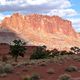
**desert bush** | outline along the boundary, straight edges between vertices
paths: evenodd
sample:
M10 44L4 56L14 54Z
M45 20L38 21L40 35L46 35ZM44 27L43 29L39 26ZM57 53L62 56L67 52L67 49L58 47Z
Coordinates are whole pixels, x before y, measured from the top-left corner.
M4 74L0 74L0 77L6 77L7 75L7 73L2 73Z
M26 76L22 79L25 80L31 80L30 77L31 76Z
M11 73L13 70L13 66L10 64L0 64L0 74L9 73Z
M31 75L33 76L28 76L23 78L23 80L40 80L40 75L36 74Z
M20 67L24 66L29 65L29 62L25 61L20 61L22 62L18 62L15 66L16 67Z
M0 63L0 75L4 73L5 73L4 68L4 64L2 63Z
M72 57L73 60L78 61L80 62L80 56L76 56L76 55Z
M39 66L47 66L47 63L45 62L41 62L40 61Z
M51 69L48 69L47 73L50 74L54 74L55 73L54 69L50 68Z
M40 80L40 75L38 74L34 74L31 76L31 80Z
M10 64L6 64L4 67L4 72L7 73L12 73L13 71L13 66Z
M68 66L65 70L65 71L70 72L78 71L78 68L75 66Z
M71 80L71 76L67 74L64 74L60 75L58 80Z

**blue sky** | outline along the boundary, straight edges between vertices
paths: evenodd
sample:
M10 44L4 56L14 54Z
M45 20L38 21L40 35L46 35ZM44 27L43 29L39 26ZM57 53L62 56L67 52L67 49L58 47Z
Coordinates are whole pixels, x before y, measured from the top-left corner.
M53 16L51 15L57 15L65 19L67 19L73 22L72 23L72 24L76 31L80 32L80 0L0 0L0 20L4 19L5 16L10 16L11 14L19 12L19 13L24 14L30 14L37 13L37 14L39 13L40 14Z

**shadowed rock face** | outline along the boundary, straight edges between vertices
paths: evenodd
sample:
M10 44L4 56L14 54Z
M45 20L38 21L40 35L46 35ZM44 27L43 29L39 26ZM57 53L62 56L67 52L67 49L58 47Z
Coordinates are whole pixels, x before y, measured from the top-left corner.
M36 14L26 15L25 16L18 13L17 13L15 14L14 14L10 17L6 17L1 23L1 32L5 32L9 33L7 32L11 31L18 35L18 36L26 41L28 40L30 43L31 44L39 45L43 45L43 44L48 46L50 48L54 48L54 47L63 49L64 48L70 47L73 46L80 46L79 43L80 43L78 34L76 33L72 27L72 25L70 21L66 20L63 19L57 16L45 16ZM8 29L10 30L7 30Z

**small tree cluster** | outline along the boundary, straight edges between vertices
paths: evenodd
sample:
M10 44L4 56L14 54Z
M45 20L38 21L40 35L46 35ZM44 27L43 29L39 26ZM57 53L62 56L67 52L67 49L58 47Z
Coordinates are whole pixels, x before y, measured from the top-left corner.
M30 59L40 59L49 58L57 56L58 56L62 55L60 56L66 55L70 55L75 54L71 51L67 51L65 50L60 51L57 49L56 48L52 50L46 50L46 46L37 46L37 47L33 52L33 53L30 57Z

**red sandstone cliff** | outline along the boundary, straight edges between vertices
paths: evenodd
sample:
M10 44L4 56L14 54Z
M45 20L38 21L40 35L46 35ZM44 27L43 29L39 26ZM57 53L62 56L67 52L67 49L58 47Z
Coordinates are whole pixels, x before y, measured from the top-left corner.
M10 30L11 30L17 34L17 35L25 40L29 40L32 44L40 45L38 44L45 44L50 47L52 48L54 47L58 47L65 48L67 47L76 45L79 46L79 42L80 44L79 40L77 40L75 39L79 37L76 35L78 35L73 28L71 22L67 20L62 19L61 17L55 16L48 16L35 14L27 15L25 16L18 13L15 13L17 14L13 14L11 17L7 17L2 21L1 26Z
M3 20L2 25L3 26L7 27L11 27L12 29L16 29L17 31L17 29L24 32L24 29L30 28L34 30L35 31L36 30L37 31L41 31L41 30L46 33L52 33L50 34L57 33L62 33L69 36L69 35L72 36L76 36L76 34L73 28L72 29L72 25L70 21L66 20L63 19L57 16L50 16L52 17L48 16L44 16L35 14L29 15L24 16L19 14L20 13L15 13L17 14L13 14L11 17L7 17Z

